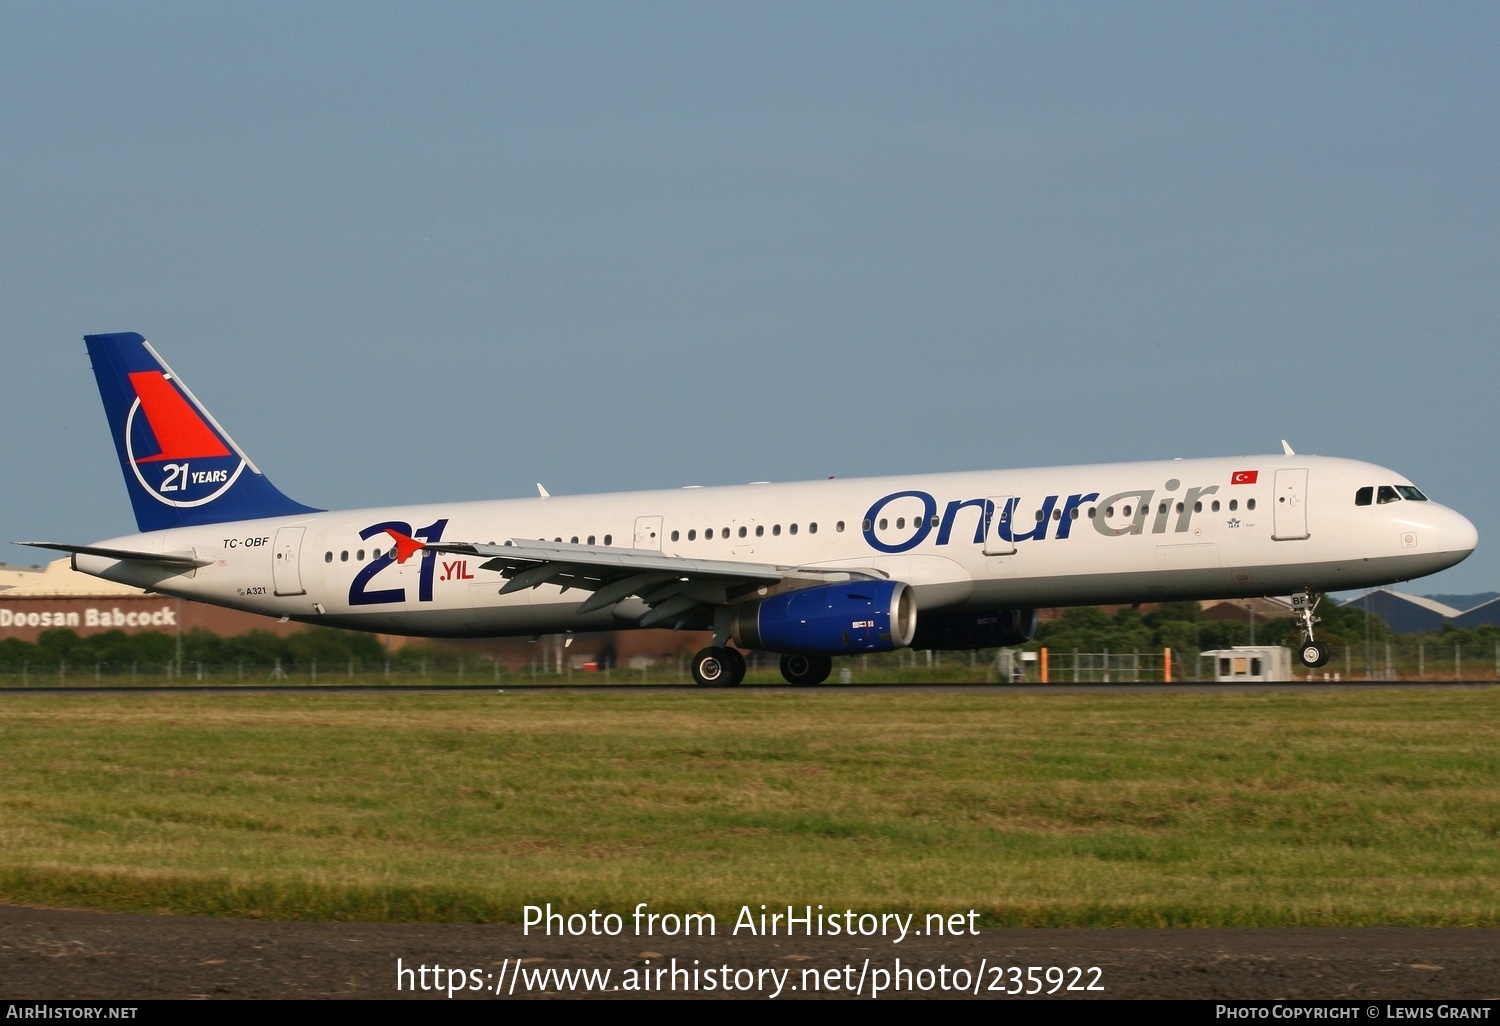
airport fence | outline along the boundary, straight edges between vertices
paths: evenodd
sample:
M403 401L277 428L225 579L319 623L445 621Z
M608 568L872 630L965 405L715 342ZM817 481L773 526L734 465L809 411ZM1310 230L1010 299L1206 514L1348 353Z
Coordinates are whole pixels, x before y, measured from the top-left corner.
M80 687L228 685L258 686L610 684L691 683L687 656L623 665L549 653L528 663L513 666L486 654L414 658L213 662L190 659L117 663L101 661L27 660L0 666L0 687ZM1212 679L1213 663L1195 651L1060 651L1035 647L953 652L910 650L836 658L829 683L974 682L1059 685L1187 682ZM1333 646L1327 666L1310 671L1293 660L1292 673L1297 680L1358 681L1500 681L1500 643L1452 644L1396 636L1370 645ZM747 653L748 683L779 682L779 658L772 653Z

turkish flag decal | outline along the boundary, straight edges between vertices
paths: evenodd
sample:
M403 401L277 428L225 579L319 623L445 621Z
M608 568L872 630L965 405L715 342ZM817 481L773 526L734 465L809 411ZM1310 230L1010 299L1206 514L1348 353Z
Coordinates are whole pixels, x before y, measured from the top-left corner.
M1231 485L1240 485L1253 484L1257 483L1258 475L1258 470L1234 471L1231 477Z

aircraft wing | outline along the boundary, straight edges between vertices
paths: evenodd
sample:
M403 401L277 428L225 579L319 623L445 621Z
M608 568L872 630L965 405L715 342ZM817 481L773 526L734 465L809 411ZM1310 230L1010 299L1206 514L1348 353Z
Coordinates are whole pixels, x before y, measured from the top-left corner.
M507 580L498 590L502 595L546 584L592 592L574 611L580 615L612 606L634 595L651 607L636 623L640 626L711 626L712 609L763 589L779 591L844 580L884 578L878 571L822 570L746 562L698 559L666 555L660 551L537 541L513 540L502 545L455 542L410 544L435 552L465 555L486 559L481 568L497 572ZM397 537L398 553L407 547Z

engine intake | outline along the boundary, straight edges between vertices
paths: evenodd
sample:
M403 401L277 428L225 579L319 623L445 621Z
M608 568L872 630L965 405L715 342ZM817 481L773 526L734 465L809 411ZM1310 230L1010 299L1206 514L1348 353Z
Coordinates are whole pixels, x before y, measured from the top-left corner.
M828 654L888 651L908 646L917 630L917 612L913 593L905 583L892 581L858 581L800 589L735 607L730 630L739 647L793 654Z

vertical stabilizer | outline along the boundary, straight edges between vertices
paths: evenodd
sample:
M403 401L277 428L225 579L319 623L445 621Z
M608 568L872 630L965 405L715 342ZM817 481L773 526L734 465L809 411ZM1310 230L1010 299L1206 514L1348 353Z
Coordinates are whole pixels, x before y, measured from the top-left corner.
M134 332L84 336L140 531L318 512L287 497L274 487L143 338Z

